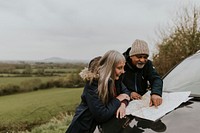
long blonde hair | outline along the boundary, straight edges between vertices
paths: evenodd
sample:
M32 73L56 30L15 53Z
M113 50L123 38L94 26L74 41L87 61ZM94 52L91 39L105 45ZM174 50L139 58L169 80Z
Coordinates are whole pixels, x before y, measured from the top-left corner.
M125 59L123 55L117 51L113 50L109 50L111 51L106 52L102 58L100 59L99 64L99 72L98 89L98 93L100 98L104 104L107 104L109 99L109 95L114 96L114 89L113 91L115 77L114 76L115 72L115 68L117 64L121 61L124 61L125 63ZM109 87L108 84L109 80L111 80L111 84Z

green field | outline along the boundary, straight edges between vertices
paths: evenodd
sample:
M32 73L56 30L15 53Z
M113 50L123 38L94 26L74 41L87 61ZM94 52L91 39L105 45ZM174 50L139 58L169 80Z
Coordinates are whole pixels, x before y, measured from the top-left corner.
M30 127L30 128L34 125L36 125L44 123L48 121L53 117L57 115L61 112L74 112L76 106L79 104L80 100L80 96L82 92L82 88L75 89L59 88L53 88L55 89L42 90L26 93L17 94L13 95L3 96L0 97L0 125L1 131L4 127L4 130L8 131L26 128L26 129Z
M0 77L0 85L8 85L6 84L20 85L21 82L27 81L35 79L39 79L43 82L46 82L52 79L58 78L56 77Z

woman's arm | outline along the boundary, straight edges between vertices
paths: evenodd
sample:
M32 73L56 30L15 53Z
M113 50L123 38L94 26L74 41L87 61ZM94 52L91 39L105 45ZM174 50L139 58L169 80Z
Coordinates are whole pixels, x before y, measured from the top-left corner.
M96 121L100 122L104 122L108 120L115 115L116 112L119 107L120 107L121 103L119 99L115 98L115 97L111 99L107 105L104 105L100 98L99 97L97 91L97 87L95 86L89 85L88 84L87 89L85 96L86 101L89 108L89 109L93 115L96 120Z

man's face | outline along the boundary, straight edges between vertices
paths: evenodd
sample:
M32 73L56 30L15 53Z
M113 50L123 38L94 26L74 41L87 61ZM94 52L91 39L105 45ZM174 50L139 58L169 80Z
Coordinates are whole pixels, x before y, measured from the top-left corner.
M130 57L132 61L132 64L136 66L136 67L141 69L142 68L143 68L146 63L148 59L148 55L144 54L136 54L138 55L134 55Z

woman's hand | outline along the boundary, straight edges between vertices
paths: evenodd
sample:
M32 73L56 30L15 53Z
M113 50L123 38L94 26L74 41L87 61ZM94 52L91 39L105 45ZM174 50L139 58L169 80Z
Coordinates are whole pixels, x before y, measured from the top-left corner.
M126 99L126 100L130 101L130 97L126 94L121 94L119 95L115 98L119 99L120 102Z
M121 118L125 117L126 113L125 115L126 111L126 105L123 103L122 102L116 113L116 118L118 118L123 119Z

